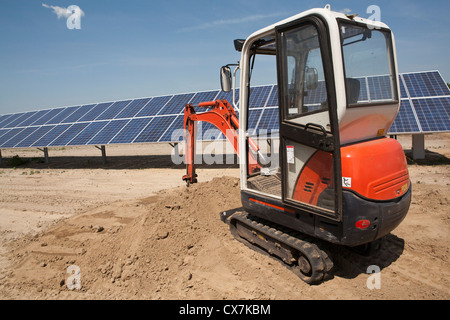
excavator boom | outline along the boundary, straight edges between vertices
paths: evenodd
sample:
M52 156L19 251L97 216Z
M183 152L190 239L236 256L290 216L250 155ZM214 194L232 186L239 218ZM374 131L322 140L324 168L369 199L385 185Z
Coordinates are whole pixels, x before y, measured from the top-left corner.
M218 128L224 135L228 141L233 147L236 154L239 156L239 123L237 115L232 105L226 100L215 100L217 101L202 102L197 105L188 104L185 106L184 119L184 127L186 147L185 158L187 173L183 176L183 180L189 185L197 182L197 175L195 171L196 129L195 122L204 121L212 124ZM259 148L253 140L251 140L249 155L249 165L250 173L261 166L257 163L257 157L254 153L260 153ZM196 113L195 107L202 108L212 108L204 113Z

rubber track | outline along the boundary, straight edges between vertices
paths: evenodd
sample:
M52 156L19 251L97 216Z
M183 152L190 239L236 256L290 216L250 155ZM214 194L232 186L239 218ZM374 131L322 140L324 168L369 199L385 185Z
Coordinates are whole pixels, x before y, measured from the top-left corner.
M259 218L250 215L245 212L237 212L230 217L230 226L233 236L239 241L245 244L251 248L263 253L270 254L265 250L261 250L247 240L239 236L235 229L235 220L248 226L258 232L272 238L281 243L291 248L296 252L302 253L309 261L313 270L311 275L305 275L300 272L298 265L289 266L285 264L291 270L302 280L309 284L318 284L328 279L332 276L331 271L334 266L327 249L323 248L323 244L313 238L297 232L293 231Z

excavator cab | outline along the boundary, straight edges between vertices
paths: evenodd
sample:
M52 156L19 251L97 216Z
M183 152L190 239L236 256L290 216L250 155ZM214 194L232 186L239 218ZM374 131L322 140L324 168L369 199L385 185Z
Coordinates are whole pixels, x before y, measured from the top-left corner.
M332 11L328 6L323 9L312 9L255 32L245 40L235 40L235 48L242 53L238 67L240 74L239 107L239 126L233 128L237 131L243 211L226 218L235 237L246 244L255 245L278 257L294 268L301 279L308 283L317 283L323 281L332 268L331 259L321 245L328 243L353 247L370 246L397 227L407 214L411 200L411 189L406 160L401 146L397 141L386 136L399 110L399 90L397 66L393 34L385 24ZM258 83L257 74L273 76L277 84L260 90L269 90L266 105L257 104L259 92L253 87ZM232 71L228 66L220 72L224 92L231 90Z

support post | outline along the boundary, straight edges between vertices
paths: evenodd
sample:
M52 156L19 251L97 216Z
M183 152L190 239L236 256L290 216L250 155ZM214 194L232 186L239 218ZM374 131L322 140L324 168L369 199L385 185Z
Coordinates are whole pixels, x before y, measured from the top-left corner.
M0 151L0 166L2 163L2 157L1 148Z
M412 137L412 152L413 158L414 160L421 159L425 159L425 151L424 134L413 134Z
M48 148L46 147L42 148L44 149L37 148L38 150L43 152L44 153L45 163L48 164L49 162L48 152Z
M102 154L103 164L106 164L107 163L106 156L106 149L105 145L102 145L100 149Z
M170 147L171 145L174 150L174 155L175 159L179 159L179 151L178 142L174 142L176 143L171 144L173 143L169 143Z
M48 148L46 147L42 148L44 149L37 148L38 150L43 152L44 153L45 163L48 164L49 162L48 152Z
M105 145L100 146L102 147L95 146L95 148L98 148L96 149L101 150L103 162L103 164L106 164L107 163L106 156L106 150Z
M48 164L49 162L48 152L48 148L46 146L43 151L44 151L45 163Z

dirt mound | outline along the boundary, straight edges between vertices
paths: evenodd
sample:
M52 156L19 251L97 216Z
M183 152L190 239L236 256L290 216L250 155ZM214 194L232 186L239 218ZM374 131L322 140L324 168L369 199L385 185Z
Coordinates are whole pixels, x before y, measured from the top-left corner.
M41 235L27 238L13 250L14 271L8 275L20 280L10 284L6 279L5 288L20 289L26 288L30 297L39 292L45 297L68 293L67 281L71 275L66 273L69 266L74 265L79 268L81 284L80 294L85 293L101 298L122 298L126 296L134 296L153 299L163 296L167 298L178 298L190 290L197 279L193 275L193 263L198 253L206 244L204 239L222 238L227 235L228 227L219 220L219 212L240 207L239 178L215 178L210 182L194 185L189 188L182 187L134 202L118 202L107 208L97 208L93 211L62 221L49 231Z

